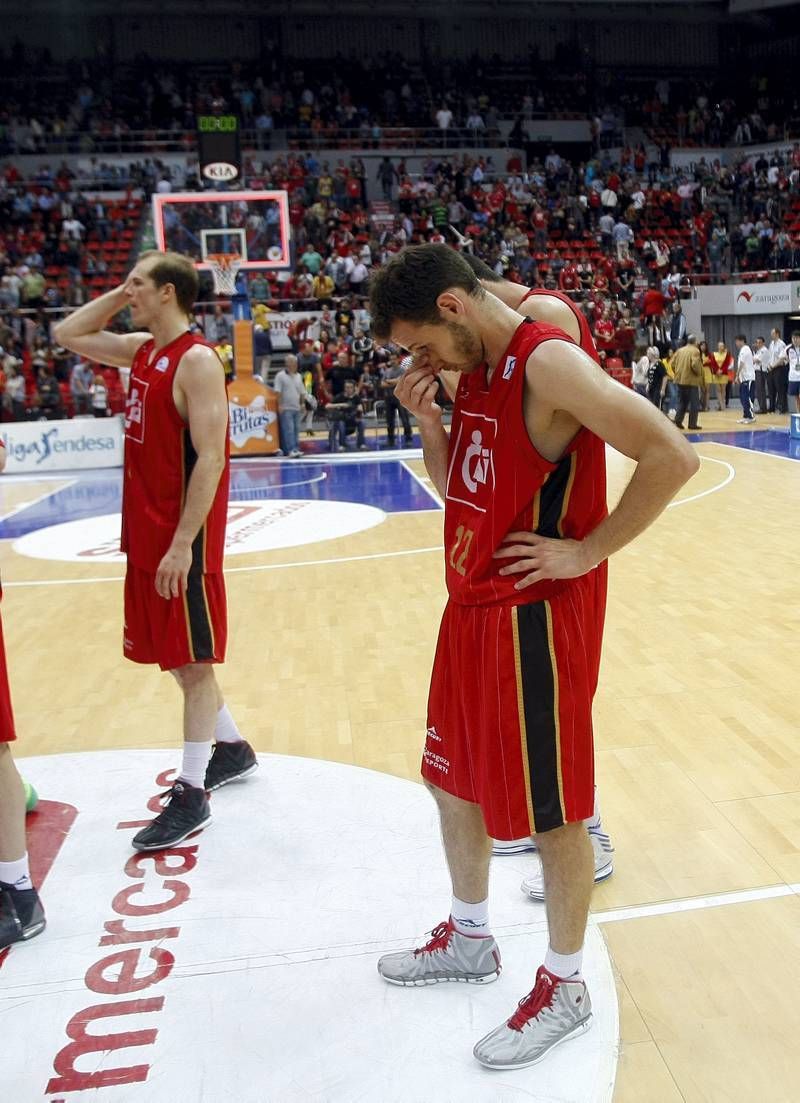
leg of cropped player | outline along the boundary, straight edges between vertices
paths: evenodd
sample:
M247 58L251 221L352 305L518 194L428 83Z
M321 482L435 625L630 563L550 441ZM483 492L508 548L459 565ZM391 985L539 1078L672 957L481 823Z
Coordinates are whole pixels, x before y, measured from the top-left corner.
M127 555L124 603L123 654L133 662L158 665L175 676L184 696L184 748L181 769L161 814L133 838L134 848L148 850L172 846L211 821L207 790L246 776L258 767L253 750L241 737L220 693L212 666L225 660L227 616L223 563L229 480L228 408L223 366L213 348L189 330L189 318L198 289L198 273L189 258L176 254L144 253L122 286L80 308L56 327L56 339L65 347L99 362L131 368L126 408L122 548ZM105 328L116 313L128 305L139 332L120 336Z

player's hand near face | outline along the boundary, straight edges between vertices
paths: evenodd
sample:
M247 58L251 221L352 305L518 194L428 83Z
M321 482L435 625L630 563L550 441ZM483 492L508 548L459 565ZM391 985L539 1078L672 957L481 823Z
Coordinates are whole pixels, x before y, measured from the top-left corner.
M186 591L188 584L188 576L192 560L191 546L176 545L172 544L158 566L155 578L155 587L158 595L167 600L179 596Z
M395 389L396 398L421 422L436 421L441 418L442 410L436 402L439 386L438 377L427 362L423 361L421 365L415 360L411 367L407 369L399 380Z
M585 574L595 566L589 559L585 546L580 540L548 538L531 532L514 532L507 535L503 544L494 554L494 559L509 560L498 572L502 575L524 575L515 584L515 589L521 590L535 583L545 580L574 578Z

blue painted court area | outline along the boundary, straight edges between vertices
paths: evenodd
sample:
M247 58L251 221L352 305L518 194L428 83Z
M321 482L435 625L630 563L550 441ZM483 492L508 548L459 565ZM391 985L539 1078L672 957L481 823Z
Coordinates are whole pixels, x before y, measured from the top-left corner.
M252 501L282 499L302 499L352 502L376 507L390 513L441 509L437 502L399 459L388 458L384 460L347 460L327 462L276 460L235 460L231 469L231 501ZM73 481L39 501L18 510L0 522L0 539L15 539L32 531L70 521L119 512L121 507L122 470L107 470L42 477L49 482L62 477ZM36 497L34 482L31 497Z
M745 431L687 433L687 439L694 443L714 442L748 450L796 460L800 460L800 439L790 437L788 430L777 429L757 430Z

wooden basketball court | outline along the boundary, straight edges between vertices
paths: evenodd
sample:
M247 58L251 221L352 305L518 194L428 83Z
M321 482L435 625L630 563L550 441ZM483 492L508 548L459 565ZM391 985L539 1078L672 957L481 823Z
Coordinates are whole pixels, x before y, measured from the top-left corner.
M759 450L758 433L747 433L747 449L705 438L695 444L703 466L658 523L612 561L605 652L595 716L599 792L604 821L616 847L614 876L594 889L593 912L616 969L621 1041L614 1099L621 1102L797 1100L800 1069L795 993L800 985L800 745L797 697L800 613L796 519L800 502L800 463ZM440 612L443 605L442 516L419 458L382 460L380 476L373 460L351 462L367 488L386 478L385 462L423 495L421 507L387 511L383 521L341 538L321 539L312 530L300 545L229 557L230 655L219 680L239 726L257 750L345 763L416 781L425 727L426 692ZM178 748L180 700L170 677L124 662L121 655L122 565L100 560L69 561L23 556L5 539L0 542L4 623L22 756L121 748ZM43 510L41 528L63 523L66 516L45 512L71 478L3 480L0 487L2 521ZM324 457L292 464L265 460L251 471L288 471L299 486L303 472L333 467ZM611 500L618 498L633 465L615 454L608 457ZM735 414L704 414L704 430L732 432ZM430 924L438 922L445 900L431 899ZM495 859L517 865L522 880L529 857ZM272 499L293 495L277 486Z

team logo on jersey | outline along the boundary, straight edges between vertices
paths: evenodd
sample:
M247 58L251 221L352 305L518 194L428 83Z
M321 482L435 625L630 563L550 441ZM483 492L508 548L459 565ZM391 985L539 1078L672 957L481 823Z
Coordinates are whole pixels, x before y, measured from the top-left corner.
M507 356L504 368L503 367L502 378L505 380L510 380L513 374L516 364L516 356Z
M480 512L486 512L495 484L493 450L497 429L497 420L483 415L464 412L448 470L447 499L468 505Z
M148 387L148 383L134 377L131 380L126 401L125 418L125 432L126 438L142 443L144 438L145 420L145 400Z
M157 361L154 366L154 370L162 373L166 372L169 366L169 358L166 356L162 356Z

